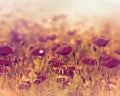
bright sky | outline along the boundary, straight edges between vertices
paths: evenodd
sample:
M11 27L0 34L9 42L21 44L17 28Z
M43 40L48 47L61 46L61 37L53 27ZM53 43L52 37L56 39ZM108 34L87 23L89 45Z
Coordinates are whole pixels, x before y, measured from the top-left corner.
M116 13L120 12L120 0L0 0L0 8L1 12L0 14L7 14L11 13L11 12L15 14L15 13L17 14L22 13L26 16L30 16L33 17L33 16L37 18L41 16L46 16L46 17L52 14L63 13L74 14L78 12L82 14L91 14L106 15L113 14L112 12ZM16 8L20 9L20 10L16 12L15 10L18 9Z

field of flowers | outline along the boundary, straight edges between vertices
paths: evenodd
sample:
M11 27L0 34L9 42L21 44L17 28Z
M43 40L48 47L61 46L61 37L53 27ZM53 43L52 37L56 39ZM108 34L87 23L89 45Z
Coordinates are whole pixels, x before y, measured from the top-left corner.
M6 90L6 94L10 92L13 95L4 95L7 96L120 96L120 46L120 33L118 29L117 31L110 22L105 21L94 23L91 25L88 24L91 23L87 21L87 18L79 17L76 21L72 22L68 16L63 14L61 15L57 15L47 19L41 19L40 23L29 21L23 18L10 22L4 21L0 21L0 32L1 30L0 37L0 90L0 94L5 93L4 90Z

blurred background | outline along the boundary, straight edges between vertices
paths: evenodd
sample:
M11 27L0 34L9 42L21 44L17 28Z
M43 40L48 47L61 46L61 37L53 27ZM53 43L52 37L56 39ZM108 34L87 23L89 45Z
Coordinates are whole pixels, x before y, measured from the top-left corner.
M21 17L21 16L28 19L37 20L43 18L50 17L52 15L63 13L68 14L74 16L72 15L80 14L89 16L90 15L95 15L107 17L111 18L111 17L115 19L117 16L117 19L120 15L120 1L118 0L0 0L0 18L12 17L17 18Z

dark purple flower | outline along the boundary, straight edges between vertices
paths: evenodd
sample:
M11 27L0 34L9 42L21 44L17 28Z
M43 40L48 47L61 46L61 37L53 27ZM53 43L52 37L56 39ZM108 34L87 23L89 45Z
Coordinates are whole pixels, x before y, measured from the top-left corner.
M63 65L66 65L64 64L66 63L62 62L56 58L52 58L52 59L48 61L48 64L51 66L55 67L59 67Z
M10 66L12 63L9 61L4 59L0 59L0 66Z
M45 49L43 48L41 49L40 48L33 50L31 53L31 55L36 56L44 57L45 55Z
M21 42L21 38L20 40L19 35L15 30L12 30L10 33L11 41L18 43Z
M88 57L85 58L81 61L85 64L89 65L93 65L97 63L97 60L93 58L86 58Z
M105 47L109 42L109 40L105 38L101 37L99 38L94 38L93 41L94 44L99 47Z
M110 68L116 67L116 66L120 64L120 60L112 56L107 56L103 58L101 62L102 65L107 67Z
M54 34L53 33L50 37L49 35L49 39L53 41L58 37Z
M66 68L68 69L67 70L75 71L73 70L75 70L75 66L70 66Z
M120 55L120 50L115 50L115 53L119 55Z
M39 42L40 41L44 43L48 41L49 37L47 36L39 36L38 40L39 38Z
M12 37L18 37L19 35L15 30L11 30L10 35Z
M67 55L71 53L72 52L72 48L69 44L63 43L61 46L56 49L55 53L61 55Z
M54 53L58 47L59 48L61 45L61 43L57 43L59 44L55 44L51 49Z
M75 39L75 44L78 45L79 45L83 42L81 40L77 39L76 41Z
M8 46L3 46L1 47L0 48L0 55L4 56L14 53L12 49L13 48L11 48Z
M72 36L75 35L75 31L68 31L68 35Z

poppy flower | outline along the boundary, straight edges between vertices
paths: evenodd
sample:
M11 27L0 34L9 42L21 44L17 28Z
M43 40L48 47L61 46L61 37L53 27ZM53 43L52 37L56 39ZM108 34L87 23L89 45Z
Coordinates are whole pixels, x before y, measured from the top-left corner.
M104 47L109 43L109 39L103 38L104 37L101 37L97 38L93 38L93 42L96 46L100 47Z
M54 34L53 33L50 37L49 35L49 39L53 41L58 37Z
M93 65L96 64L97 60L95 58L91 58L85 57L87 58L83 58L82 62L85 64L89 65Z
M119 55L120 55L120 50L115 50L114 52Z
M15 30L12 30L10 33L11 41L16 42L16 43L21 42L21 38L20 40L19 35Z
M68 31L68 33L67 31L68 35L72 36L75 35L75 31Z
M69 44L63 43L61 46L56 49L55 53L61 55L67 55L71 53L72 52L72 48Z
M38 37L39 41L40 41L44 43L48 41L48 36L40 36Z
M93 51L96 52L97 50L97 49L94 45L93 47Z
M79 39L76 39L75 42L76 45L79 45L83 42Z
M120 60L112 56L107 56L109 57L104 57L101 63L102 65L108 68L112 68L115 67L120 64Z
M36 56L44 57L45 55L45 49L43 49L37 48L39 49L34 49L31 53L31 55Z
M51 49L53 52L57 51L55 50L61 46L61 43L57 43L59 44L54 44L54 47L53 45Z
M0 48L0 55L2 56L6 56L10 54L14 53L12 49L13 48L11 48L8 46L3 46L1 47Z
M7 60L1 59L0 60L0 66L10 66L11 64L11 62Z
M23 83L19 84L18 89L22 90L26 89L28 89L32 86L31 85L30 81L24 81Z
M56 58L52 58L52 59L48 61L48 64L51 66L55 67L59 67L63 65L66 65L64 64L66 63L62 62Z
M75 70L75 66L68 66L67 69L68 70L74 71Z

